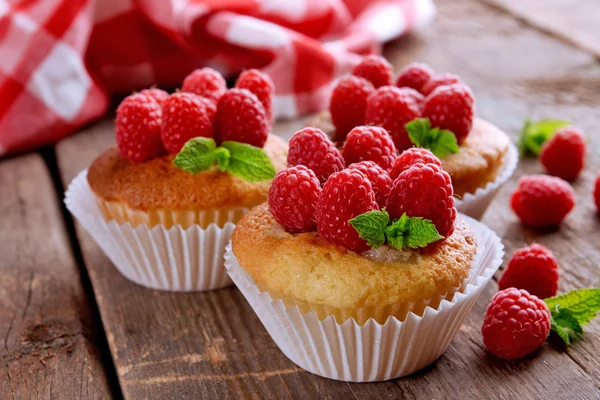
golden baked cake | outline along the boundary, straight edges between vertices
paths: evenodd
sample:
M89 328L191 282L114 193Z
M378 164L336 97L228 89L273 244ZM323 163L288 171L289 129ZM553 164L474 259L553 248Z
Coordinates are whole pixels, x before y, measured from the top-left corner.
M421 315L426 304L436 309L442 299L451 296L460 287L467 276L476 250L476 241L469 227L459 218L453 234L433 254L421 254L412 250L398 251L387 246L361 254L327 242L315 232L290 233L274 219L266 203L250 211L237 225L232 237L232 249L238 261L253 279L261 290L269 292L274 298L282 299L288 306L297 305L302 312L315 311L321 320L332 314L339 323L353 317L359 324L364 324L370 317L381 323L391 316L404 320L409 310ZM417 306L408 307L411 302Z
M511 141L505 133L494 125L479 118L475 118L470 132L455 154L450 154L440 159L445 170L451 175L455 193L460 198L466 193L473 193L479 188L485 187L488 183L494 181L505 164L508 156ZM328 111L323 111L308 122L307 126L318 128L331 137L336 138L336 131Z
M115 220L119 223L129 222L134 226L145 224L151 227L162 223L167 229L176 224L181 225L184 229L195 224L205 229L211 222L221 226L228 221L236 223L247 210L265 201L271 181L249 182L221 170L215 166L209 170L193 175L173 165L175 154L164 154L143 162L135 162L122 156L117 147L111 147L101 154L89 167L87 179L103 214L108 220ZM276 171L286 167L287 144L276 135L269 135L264 147L264 152L269 156Z

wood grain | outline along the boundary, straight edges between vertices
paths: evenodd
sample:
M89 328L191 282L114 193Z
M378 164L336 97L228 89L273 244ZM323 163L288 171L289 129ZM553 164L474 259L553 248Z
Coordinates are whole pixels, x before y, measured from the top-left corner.
M83 289L78 270L72 255L52 182L42 159L38 154L0 161L1 212L0 225L0 305L0 399L54 398L78 398L101 399L111 396L95 337L96 326L89 302Z
M100 310L124 395L129 398L238 398L449 398L598 398L600 369L596 361L600 339L598 323L586 327L586 338L566 352L553 342L521 361L505 362L494 358L483 347L480 331L483 313L489 299L497 289L496 283L490 284L446 353L433 365L407 378L375 384L352 384L319 378L298 368L280 353L242 296L234 289L195 294L176 294L153 291L134 285L121 276L87 234L78 226L78 236ZM590 132L600 121L595 109L600 103L600 94L593 89L600 73L593 56L526 26L507 14L473 0L438 0L439 16L435 24L421 34L402 39L386 47L385 54L397 68L413 60L426 61L439 71L450 71L462 75L476 92L479 115L496 123L515 137L525 117L558 117L570 119ZM591 209L590 187L593 171L599 168L597 157L590 158L589 168L575 186L581 203L559 232L541 234L522 229L508 208L508 197L517 180L506 186L483 220L502 235L509 253L534 239L551 247L561 260L561 290L597 285L599 279L598 222ZM105 122L60 143L56 149L63 180L66 184L113 140L112 123ZM535 160L521 164L517 175L540 170ZM302 122L291 122L277 127L287 138ZM591 137L592 154L597 156L600 139ZM553 54L554 62L548 63L547 54Z
M505 0L479 0L485 3L498 7L515 16L534 27L539 29L600 57L600 25L599 21L600 11L600 2L587 0L554 0L550 1L538 0L523 0L519 1ZM553 55L548 55L550 59Z

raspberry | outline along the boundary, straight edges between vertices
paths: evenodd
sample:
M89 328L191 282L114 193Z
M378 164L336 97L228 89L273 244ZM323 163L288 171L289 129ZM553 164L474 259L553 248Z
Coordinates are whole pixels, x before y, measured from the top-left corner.
M563 179L568 181L572 181L576 179L584 166L586 151L586 141L582 133L579 129L570 127L560 129L543 145L540 155L540 160L549 174Z
M482 328L482 333L485 346L496 356L510 360L523 357L531 353L541 346L548 336L550 328L550 312L546 304L536 296L530 294L524 289L508 288L497 293L492 299L486 311Z
M272 98L275 87L270 77L255 69L250 69L241 73L235 85L236 88L246 89L255 94L263 105L268 120L271 124L273 120L273 113Z
M600 175L598 175L597 179L596 177L594 192L593 194L596 207L599 215L600 215Z
M352 75L348 75L341 78L337 85L332 92L329 109L333 123L336 129L336 140L343 141L350 130L356 126L363 125L367 103L367 97L375 90L372 84L366 80Z
M390 175L392 179L396 179L403 171L418 163L425 164L431 163L442 167L441 160L428 150L429 149L413 147L401 153L396 159L391 170Z
M436 75L431 78L423 87L421 91L426 97L430 94L438 87L446 85L450 85L459 83L463 83L461 79L457 76L452 74L439 74L441 75Z
M234 88L229 90L220 97L215 118L215 140L219 143L226 141L234 141L246 143L261 148L263 147L268 137L269 131L269 123L264 108L258 98L247 89Z
M390 219L397 219L405 213L410 217L420 217L430 220L436 227L440 235L446 238L454 232L454 223L456 216L456 210L454 205L453 190L450 175L437 164L417 164L404 171L395 179L390 192L386 209L390 215Z
M173 94L163 102L163 114L161 132L162 141L166 149L171 153L178 153L186 142L195 137L204 137L211 138L213 135L213 124L215 113L215 106L210 100L191 93L178 92Z
M302 165L289 167L280 171L273 180L269 190L268 199L270 211L277 222L285 227L288 232L305 232L312 231L316 228L315 215L315 210L317 201L321 192L321 186L313 171Z
M458 143L462 143L469 133L472 127L474 112L474 100L473 95L468 86L461 84L455 84L448 86L441 86L436 89L426 98L423 110L423 116L430 118L431 126L452 131L456 136Z
M413 90L408 88L398 88L391 86L385 86L376 90L368 97L365 115L365 124L380 125L387 130L391 136L397 149L400 151L413 146L405 129L405 124L420 116L421 115L420 108L414 98Z
M345 165L343 158L339 151L327 136L320 129L308 127L300 130L295 133L290 140L287 161L290 166L299 165L304 165L313 171L321 183L325 183L331 174L343 170Z
M390 189L393 181L387 172L373 161L360 161L362 162L354 163L348 166L348 169L355 169L360 171L368 178L372 185L376 200L381 209L386 206Z
M363 60L357 65L356 65L352 71L352 75L363 78L373 84L374 88L378 88L382 86L393 84L393 73L391 64L383 57L375 55L370 55L363 58Z
M406 87L402 87L401 90L413 100L418 107L420 113L422 114L423 109L425 101L425 98L421 93L414 89Z
M425 85L432 77L434 73L433 69L427 65L422 63L411 63L403 68L400 72L396 82L396 87L408 87L416 90L422 93Z
M347 169L331 175L325 184L316 206L316 218L318 234L326 241L333 244L345 247L351 250L358 252L368 249L366 241L360 238L358 233L348 222L355 217L369 211L378 209L371 183L363 173L354 169Z
M520 178L517 189L513 193L510 200L512 209L520 219L523 224L536 228L541 228L559 225L568 213L571 211L575 204L575 198L573 190L567 182L559 178L543 175L527 175Z
M138 93L127 97L121 102L116 111L116 142L122 156L133 161L140 162L156 156L163 151L163 147L160 136L161 116L161 107L152 97L141 93Z
M149 96L155 100L161 106L164 102L169 96L169 95L166 91L156 88L152 88L148 89L143 89L138 93L143 94Z
M196 69L183 79L182 90L184 92L189 92L206 98L212 101L216 105L220 97L224 94L227 89L226 81L220 73L210 68L204 68L200 69Z
M355 128L348 134L342 150L342 154L346 165L365 160L369 160L373 161L386 171L390 170L396 157L396 149L391 137L386 130L380 127L368 126L360 126Z
M557 295L559 275L558 268L558 263L551 252L543 246L534 243L529 247L523 248L516 251L510 260L506 269L498 283L500 289L505 289L511 287L527 290L531 294L543 299Z

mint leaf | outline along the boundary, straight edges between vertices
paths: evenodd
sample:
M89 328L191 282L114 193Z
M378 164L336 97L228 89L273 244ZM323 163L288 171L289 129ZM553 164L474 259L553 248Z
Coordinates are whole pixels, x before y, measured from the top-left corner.
M544 119L536 122L526 120L520 134L518 146L521 155L525 155L530 152L537 156L540 152L541 148L545 141L552 137L557 130L571 124L567 121L555 119Z
M411 141L415 146L429 149L433 154L440 158L444 158L451 153L457 153L460 149L458 145L456 137L454 133L448 130L441 130L437 127L431 128L430 120L427 118L417 118L406 124L405 127Z
M384 210L373 210L357 216L348 221L358 233L361 238L367 241L367 245L374 248L377 248L385 243L385 237L384 230L389 222L389 214Z
M420 217L408 217L405 212L401 217L385 228L385 235L388 242L391 246L399 250L406 248L415 248L424 247L429 244L444 238L440 235L435 226L431 221Z
M214 155L220 170L224 172L228 170L229 165L231 157L229 150L223 147L218 147L215 151Z
M226 171L249 182L258 182L272 179L275 175L275 169L266 153L260 148L244 143L232 141L224 141L221 146L229 151L230 155L229 163Z
M551 332L555 332L566 345L570 345L572 340L577 339L583 332L581 325L575 316L567 309L560 309L558 305L551 311Z
M600 310L600 288L583 288L585 289L573 290L566 294L555 296L544 300L548 307L552 310L558 306L561 310L566 309L575 317L581 326L585 325L595 317Z
M174 165L183 170L192 174L195 174L208 169L213 165L215 158L216 143L212 138L196 137L188 141L179 152L173 162Z

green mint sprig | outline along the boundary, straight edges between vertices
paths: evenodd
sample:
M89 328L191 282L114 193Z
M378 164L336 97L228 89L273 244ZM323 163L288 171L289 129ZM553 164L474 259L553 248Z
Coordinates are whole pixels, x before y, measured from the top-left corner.
M555 296L544 300L551 312L551 332L555 333L566 345L570 345L572 341L580 337L583 333L582 327L591 321L600 311L600 288L584 288L586 289L573 290L566 294Z
M415 146L429 149L431 152L439 158L443 158L452 153L458 153L460 149L455 134L449 130L441 129L438 127L432 128L429 118L416 118L405 125L406 130L411 141Z
M399 250L406 248L413 249L426 246L429 244L444 238L439 233L433 223L429 220L418 217L408 217L405 212L400 218L390 222L389 215L385 209L370 211L353 218L349 222L359 234L361 238L367 241L367 245L376 249L386 243Z
M263 149L244 143L232 141L225 141L218 147L212 138L197 137L190 140L185 144L172 163L179 168L192 174L196 174L209 169L216 164L221 171L226 172L250 182L258 182L272 179L275 175L275 170L271 161Z
M545 119L534 122L526 120L521 131L518 146L520 154L524 156L531 153L537 156L540 152L542 146L547 140L551 138L558 129L571 125L568 121L553 119Z

